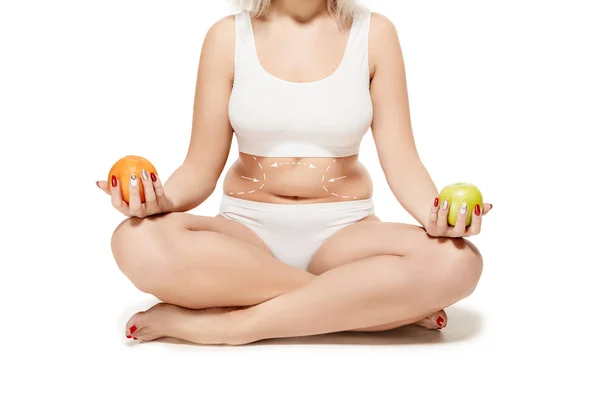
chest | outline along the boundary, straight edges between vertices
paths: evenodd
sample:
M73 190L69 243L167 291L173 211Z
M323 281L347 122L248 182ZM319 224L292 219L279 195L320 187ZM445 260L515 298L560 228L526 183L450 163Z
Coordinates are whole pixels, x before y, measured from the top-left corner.
M287 37L283 35L256 41L256 47L257 57L263 69L273 76L285 81L301 83L315 82L325 78L334 73L343 61L345 49L345 43L337 38L309 35L301 37Z
M252 131L264 132L269 131L328 132L333 130L343 132L362 130L369 126L372 116L372 106L368 84L351 84L335 77L307 85L285 82L267 77L260 79L236 79L230 100L229 111L230 120L235 129L253 127Z
M300 83L314 82L325 78L334 73L339 67L343 60L347 44L347 37L339 32L322 32L317 29L309 29L304 32L296 32L292 30L280 30L277 35L271 34L258 35L255 39L255 49L258 60L263 69L273 76L286 81Z

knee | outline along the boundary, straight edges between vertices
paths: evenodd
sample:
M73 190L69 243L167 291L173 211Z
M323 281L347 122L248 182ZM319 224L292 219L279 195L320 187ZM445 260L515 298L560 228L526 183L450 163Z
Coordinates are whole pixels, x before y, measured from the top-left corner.
M137 288L150 294L160 272L164 270L166 262L166 243L163 239L165 235L163 231L166 227L163 221L148 219L129 218L121 223L114 231L111 240L111 246L114 258L121 271L128 277Z
M451 243L442 253L444 269L444 281L453 294L453 297L460 299L467 297L473 293L478 283L482 273L483 267L483 260L479 251L472 243L465 239L453 239Z

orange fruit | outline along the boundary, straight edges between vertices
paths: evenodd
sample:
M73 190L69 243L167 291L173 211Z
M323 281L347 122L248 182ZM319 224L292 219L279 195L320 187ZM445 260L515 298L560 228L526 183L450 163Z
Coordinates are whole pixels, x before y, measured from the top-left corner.
M109 189L113 191L112 182L112 176L115 176L119 181L121 188L122 196L123 200L129 203L129 184L131 175L135 174L138 183L141 202L145 202L145 197L141 174L143 169L147 170L148 176L152 173L157 174L156 168L146 159L142 157L133 155L129 155L120 159L114 164L110 170L107 181Z

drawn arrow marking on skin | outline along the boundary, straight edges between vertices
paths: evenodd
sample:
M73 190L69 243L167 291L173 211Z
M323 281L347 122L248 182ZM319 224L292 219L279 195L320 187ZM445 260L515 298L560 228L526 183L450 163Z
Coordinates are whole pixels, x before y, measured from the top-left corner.
M256 157L252 157L257 163L262 172L263 181L262 182L256 178L251 178L244 176L240 176L244 179L252 181L254 183L261 183L261 186L259 188L251 190L247 192L237 192L238 195L251 194L259 191L263 189L265 185L264 181L267 181L266 172L261 164ZM288 161L286 162L275 162L269 166L272 168L277 168L283 165L300 165L305 166L311 169L317 169L317 167L310 162L309 164L304 163L295 161ZM324 190L334 196L349 199L359 199L354 196L341 195L333 192L328 189L325 184L322 185ZM322 176L321 182L325 183L325 179L325 175L337 160L334 159L331 164L326 167L325 172ZM339 180L346 178L347 176L332 178L327 181L329 183L333 183ZM234 192L229 192L230 195L237 194Z
M287 165L300 165L305 166L312 169L316 169L317 167L312 164L313 163L308 164L300 162L296 162L292 161L293 162L276 162L271 165L270 166L270 167L277 168L278 166Z
M258 189L254 189L247 192L237 192L238 195L241 195L254 193L261 190L265 185L263 182L260 187ZM266 181L266 174L262 165L257 159L258 158L254 157L253 158L257 163L259 167L263 172L262 174L263 176L263 181ZM256 178L250 178L245 176L241 176L241 178L252 181L254 183L260 183L261 181ZM230 195L236 194L233 192L229 192ZM277 166L276 163L271 166Z
M323 173L321 182L324 184L322 186L324 190L334 196L349 199L359 199L356 196L340 195L327 189L325 181L325 175L336 161L335 158L330 165L326 167L324 174ZM340 180L345 178L348 176L341 176L343 177L332 178L327 181L328 183L332 183L338 180ZM311 162L310 167L311 168L316 168Z

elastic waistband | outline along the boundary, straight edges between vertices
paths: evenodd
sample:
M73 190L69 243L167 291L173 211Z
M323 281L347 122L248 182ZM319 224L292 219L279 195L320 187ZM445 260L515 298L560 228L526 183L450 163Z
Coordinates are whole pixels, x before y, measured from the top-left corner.
M370 209L374 208L373 198L359 200L355 200L332 202L307 203L299 204L284 204L260 202L242 199L223 194L221 202L221 209L228 206L233 206L258 211L265 211L279 213L310 212L321 212L345 210L355 210Z

